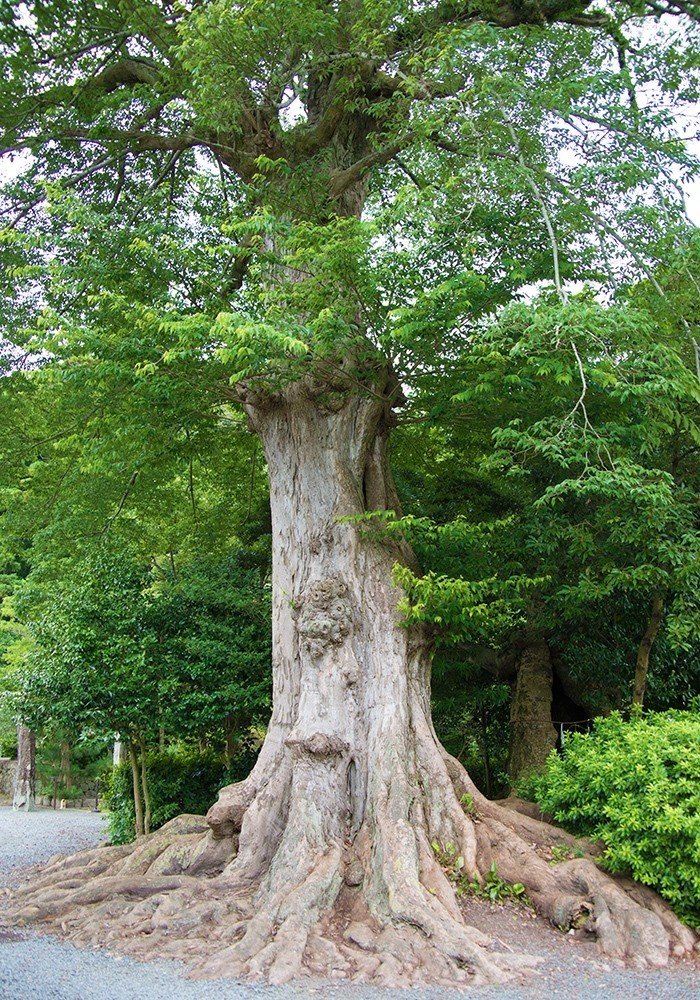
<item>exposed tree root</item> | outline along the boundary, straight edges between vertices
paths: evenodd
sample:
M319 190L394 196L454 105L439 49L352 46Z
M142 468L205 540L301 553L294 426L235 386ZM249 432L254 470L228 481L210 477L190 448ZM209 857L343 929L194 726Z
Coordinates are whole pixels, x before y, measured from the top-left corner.
M48 863L37 878L8 898L7 919L16 924L35 924L80 945L107 947L139 958L158 956L186 960L196 977L250 977L281 983L307 975L341 977L387 985L495 983L510 979L535 965L539 958L505 953L481 931L464 924L451 882L436 859L433 841L454 843L469 873L484 875L494 860L503 879L524 883L536 909L560 928L585 928L596 937L604 954L638 966L665 966L670 956L691 953L697 940L652 890L603 873L588 856L550 866L542 848L577 842L563 831L483 799L458 763L447 756L434 740L418 740L422 752L416 755L419 794L406 769L395 766L393 781L386 782L377 770L382 796L375 791L373 808L354 838L330 838L322 844L323 824L300 835L290 813L263 875L252 884L249 873L271 849L243 850L236 858L236 843L256 795L254 787L231 786L211 813L211 830L202 817L182 815L133 845L92 850ZM249 817L253 826L278 803L268 794ZM311 760L308 768L334 766L332 755ZM470 795L467 813L458 799Z
M680 957L698 950L698 937L677 918L667 903L652 890L628 879L611 876L600 869L591 857L573 858L551 867L538 851L538 847L566 844L576 847L580 842L560 829L488 801L480 794L459 764L445 755L457 789L472 796L483 822L478 824L482 857L494 859L501 876L508 882L523 882L537 911L561 929L584 928L595 936L600 950L610 957L624 960L636 968L666 966L670 955Z

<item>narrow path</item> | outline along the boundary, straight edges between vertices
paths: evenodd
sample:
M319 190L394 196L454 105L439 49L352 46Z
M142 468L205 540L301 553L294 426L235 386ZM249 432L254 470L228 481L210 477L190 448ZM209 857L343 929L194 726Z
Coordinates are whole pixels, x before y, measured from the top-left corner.
M464 994L436 989L396 990L328 983L276 988L261 984L244 984L230 980L201 983L183 979L184 966L171 962L140 963L99 951L79 950L52 937L32 933L0 930L0 1000L234 1000L455 1000L466 995L471 1000L538 1000L543 997L559 1000L697 1000L700 995L700 965L679 962L662 971L637 972L604 962L593 946L568 939L521 909L475 904L470 916L486 932L497 936L503 947L548 955L539 973L523 986L475 988ZM97 845L105 838L105 819L99 814L75 810L14 813L8 807L0 807L0 890L25 878L27 869L57 853L65 853Z

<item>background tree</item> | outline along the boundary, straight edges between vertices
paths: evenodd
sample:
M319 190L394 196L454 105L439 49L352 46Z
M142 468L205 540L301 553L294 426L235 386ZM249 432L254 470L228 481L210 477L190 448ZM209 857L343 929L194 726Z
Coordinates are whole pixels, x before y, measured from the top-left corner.
M651 646L667 614L667 638L678 657L695 649L699 561L697 460L699 384L695 369L692 337L678 323L678 303L660 298L661 288L645 312L626 305L603 308L585 295L580 302L513 306L476 339L462 360L462 378L469 387L455 396L469 415L470 462L489 469L491 497L481 500L481 509L466 506L460 520L437 529L434 522L400 522L391 528L423 533L422 552L431 572L419 578L405 570L401 577L411 596L410 618L447 626L452 640L496 646L503 656L480 654L483 663L503 677L515 669L517 678L512 705L511 780L544 763L557 738L551 708L555 673L579 719L594 710L642 702ZM622 675L610 670L610 654L600 640L600 620L623 610L627 631L616 629L615 642L628 644ZM588 633L606 665L602 672L586 658L577 664L570 639ZM633 685L631 660L637 658Z
M166 741L213 742L230 757L248 727L265 713L269 697L269 604L257 567L245 570L245 552L222 562L202 561L161 582L127 550L116 553L105 546L61 578L42 583L30 580L18 597L18 609L34 642L24 670L19 711L38 731L118 733L126 748L132 768L135 834L150 833L152 814L148 769L149 752Z

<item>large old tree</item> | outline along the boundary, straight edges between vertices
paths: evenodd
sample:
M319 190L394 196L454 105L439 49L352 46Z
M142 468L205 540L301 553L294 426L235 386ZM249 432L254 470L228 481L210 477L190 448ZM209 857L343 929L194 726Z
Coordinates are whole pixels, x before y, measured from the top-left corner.
M33 488L45 497L40 527L60 537L61 491L75 485L71 511L81 504L112 525L171 452L183 463L183 489L214 431L242 408L263 446L270 477L273 528L274 710L260 758L248 780L222 790L206 821L183 817L135 845L91 852L55 865L16 904L20 917L54 922L78 941L111 942L133 953L185 956L204 974L264 974L279 982L307 970L394 982L496 981L529 964L465 924L439 857L454 844L463 870L479 878L495 863L502 878L523 883L537 908L560 927L588 925L606 953L656 965L693 947L693 937L647 889L610 880L587 858L549 867L545 848L566 835L486 801L436 739L430 716L430 637L420 626L402 627L392 575L396 563L414 565L409 547L365 532L360 515L399 508L388 462L388 441L399 411L417 420L429 414L431 381L456 394L454 363L489 315L526 283L550 280L565 303L567 279L593 280L604 287L651 270L680 233L683 170L692 170L668 102L695 101L695 31L700 5L653 0L606 4L577 0L296 0L173 2L162 0L30 2L3 7L0 44L10 71L2 89L3 151L10 163L4 195L5 317L16 399L63 400L62 428L37 441L14 436L28 451ZM574 306L561 342L587 334ZM570 420L581 427L586 407L577 406Z

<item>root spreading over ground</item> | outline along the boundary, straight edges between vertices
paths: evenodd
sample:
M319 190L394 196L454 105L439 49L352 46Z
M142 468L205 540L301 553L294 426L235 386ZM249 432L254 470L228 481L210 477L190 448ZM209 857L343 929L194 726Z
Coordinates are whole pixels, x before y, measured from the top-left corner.
M396 560L410 563L411 553L383 539L374 540L346 519L369 510L399 510L386 455L393 383L387 370L384 391L350 398L307 380L289 386L285 397L248 410L263 441L270 474L273 535L273 714L258 760L247 780L224 789L206 817L182 816L132 845L90 851L47 865L41 876L9 900L9 920L41 925L79 944L104 946L139 957L161 956L186 960L201 977L249 976L280 983L305 975L332 976L388 985L495 983L517 976L537 963L537 956L502 952L480 929L466 924L440 857L450 844L466 877L483 880L494 864L504 881L523 884L535 908L558 927L588 929L606 955L640 966L659 966L694 949L695 937L652 891L609 877L587 856L552 866L546 860L553 844L575 844L566 833L484 799L461 766L440 746L430 718L431 644L418 628L403 628L397 609L401 594L391 581Z
M467 873L483 878L493 863L504 880L523 883L536 909L558 927L584 929L596 937L602 953L640 967L666 965L671 955L683 956L697 948L695 936L652 890L604 874L590 857L576 857L553 866L545 858L555 844L577 846L563 831L482 798L459 765L442 752L438 760L423 760L418 785L401 781L400 773L384 784L385 799L354 833L349 823L342 837L325 830L322 816L300 828L280 793L286 779L281 770L257 788L255 770L247 781L224 789L208 817L181 815L156 832L129 845L94 849L48 863L38 877L6 900L5 919L13 923L37 925L79 945L104 947L140 958L164 957L185 960L196 977L251 977L282 983L305 976L337 977L392 986L439 984L447 986L500 982L519 976L537 964L538 956L503 953L480 929L464 924L451 880L440 865L436 844L454 844ZM315 767L333 767L338 749L318 745L308 756L309 796ZM274 828L274 815L287 821Z

